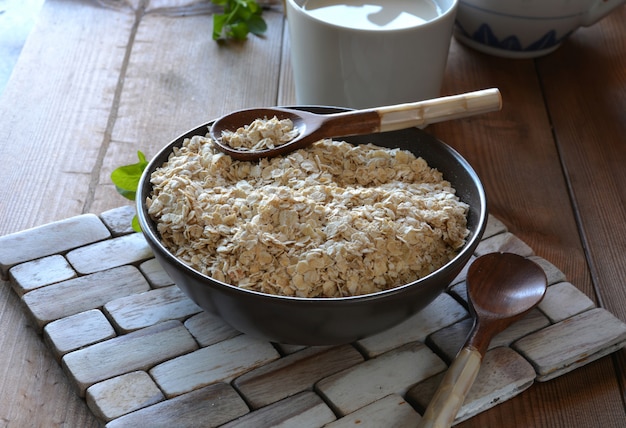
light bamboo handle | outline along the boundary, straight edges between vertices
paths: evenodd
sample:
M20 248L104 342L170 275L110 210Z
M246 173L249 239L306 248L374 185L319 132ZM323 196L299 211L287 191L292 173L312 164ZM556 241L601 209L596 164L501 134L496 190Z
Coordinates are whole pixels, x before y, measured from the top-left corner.
M472 347L465 347L459 353L447 371L425 412L420 423L419 428L447 428L451 426L455 419L459 410L477 375L482 361L482 356L479 351Z
M379 108L375 109L380 116L380 132L384 132L397 130L466 117L492 111L500 110L502 106L502 100L500 92L497 88L493 88L417 102Z

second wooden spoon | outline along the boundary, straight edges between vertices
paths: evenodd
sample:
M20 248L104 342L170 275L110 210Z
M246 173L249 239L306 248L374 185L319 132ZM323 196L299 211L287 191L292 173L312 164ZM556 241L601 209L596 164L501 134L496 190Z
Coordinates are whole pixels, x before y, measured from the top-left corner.
M546 290L547 280L544 271L535 263L521 256L510 253L490 253L478 258L470 265L467 276L467 290L469 307L474 316L474 326L467 339L465 344L448 369L445 376L421 419L420 428L437 428L450 427L458 412L478 373L482 359L493 337L523 316L542 300Z
M355 110L332 114L318 114L294 109L280 108L261 108L242 110L231 113L216 120L211 127L210 135L220 150L239 160L256 160L261 158L278 156L307 146L323 138L337 138L350 136L392 131L460 118L501 109L502 103L499 89L494 88L411 103L361 110ZM291 120L299 132L298 136L286 143L273 148L255 151L233 148L222 141L222 131L233 131L250 124L257 119L270 119L274 117Z

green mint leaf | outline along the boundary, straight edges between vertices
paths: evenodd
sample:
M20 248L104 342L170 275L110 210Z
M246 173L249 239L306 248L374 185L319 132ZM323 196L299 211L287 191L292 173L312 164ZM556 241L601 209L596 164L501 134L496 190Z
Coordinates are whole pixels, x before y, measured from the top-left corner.
M135 200L139 181L144 170L148 164L144 154L140 150L137 154L140 162L133 164L119 167L112 171L111 175L111 179L116 188L117 191L124 197L131 200Z
M134 201L136 198L136 194L141 176L148 164L145 155L139 150L137 154L139 162L129 165L122 166L115 169L111 174L111 179L115 186L118 193L126 198ZM141 227L140 227L137 215L134 215L131 225L134 231L141 232Z
M111 178L114 184L119 188L123 190L130 191L136 191L137 185L143 169L140 164L133 164L120 167L114 170L111 175Z
M213 14L213 40L218 40L223 38L224 27L227 21L228 16L221 14Z
M136 215L134 216L133 216L131 225L134 231L139 232L141 232L142 231L139 223L137 215Z
M247 37L248 32L249 34L248 26L245 21L241 21L234 23L230 28L230 36L237 40L245 40Z
M125 198L130 200L133 201L136 199L136 191L132 191L120 188L119 186L115 186L118 193Z
M145 165L146 167L148 163L144 154L140 151L137 152L137 153L139 161L140 164L143 165L142 172L144 168L145 170Z
M241 5L236 11L237 16L240 21L247 21L253 16L253 12L249 9L247 5Z
M252 18L248 21L248 27L250 32L258 36L263 34L265 33L267 29L267 25L265 21L259 16L254 16L250 17Z
M239 40L246 40L248 33L262 35L267 29L267 25L265 21L262 17L262 9L256 0L211 0L214 4L223 7L223 13L217 13L213 15L213 29L212 36L214 40L232 39Z
M262 12L262 9L258 3L254 1L248 1L246 5L247 9L249 9L251 13L256 14L260 16Z

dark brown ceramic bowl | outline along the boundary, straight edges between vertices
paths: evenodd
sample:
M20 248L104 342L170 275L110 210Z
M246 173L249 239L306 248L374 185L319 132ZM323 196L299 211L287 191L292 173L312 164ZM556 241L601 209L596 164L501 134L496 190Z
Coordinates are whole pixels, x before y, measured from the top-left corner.
M423 158L433 167L437 168L456 189L459 197L471 207L468 216L468 227L471 232L465 245L453 260L431 274L414 282L385 291L361 296L338 298L300 298L270 295L243 289L220 282L200 273L178 260L162 244L154 221L149 217L145 202L152 189L149 178L153 171L165 162L175 146L181 146L184 139L208 133L209 122L180 136L161 150L148 165L140 181L137 199L138 218L143 232L157 259L172 279L193 301L205 310L220 317L227 323L241 332L273 342L306 345L333 345L351 342L387 329L406 319L433 301L460 272L469 260L483 234L487 219L487 204L483 186L471 166L452 148L417 128L380 134L344 139L355 144L370 142L385 147L406 149ZM327 107L300 107L318 113L331 113L341 110Z

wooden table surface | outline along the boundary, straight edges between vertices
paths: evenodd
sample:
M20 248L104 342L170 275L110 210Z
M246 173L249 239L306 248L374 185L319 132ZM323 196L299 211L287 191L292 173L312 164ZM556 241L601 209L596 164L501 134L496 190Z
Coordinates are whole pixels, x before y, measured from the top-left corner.
M116 193L108 177L114 167L135 161L137 149L151 156L177 135L224 113L243 107L293 104L295 100L282 9L279 4L264 13L269 26L267 37L220 45L211 40L211 11L205 2L154 0L102 1L47 0L0 101L0 236L88 212L98 213L128 203ZM485 184L491 212L540 255L562 270L573 284L620 319L626 321L626 26L626 7L622 7L593 27L578 30L554 54L535 60L512 60L487 56L452 42L443 91L444 95L498 86L504 98L503 111L429 127L428 131L457 149L473 165ZM75 395L66 377L25 316L16 296L5 282L0 287L0 427L99 426L83 401ZM626 427L625 394L626 351L622 350L553 380L536 384L519 396L459 425L463 427Z

